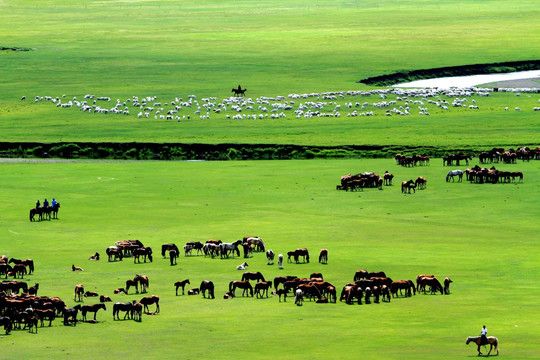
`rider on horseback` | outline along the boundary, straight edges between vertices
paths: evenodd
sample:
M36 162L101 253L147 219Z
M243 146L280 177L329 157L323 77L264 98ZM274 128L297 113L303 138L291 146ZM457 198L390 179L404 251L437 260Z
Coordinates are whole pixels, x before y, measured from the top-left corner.
M40 205L41 205L39 199L38 199L36 203L36 207L34 208L39 209Z
M49 203L46 198L43 203L43 208L47 208L49 205Z
M51 204L52 207L54 208L56 206L57 202L55 199L56 198L53 198Z
M488 330L487 329L485 324L481 330L481 345L486 345L488 344L487 335Z

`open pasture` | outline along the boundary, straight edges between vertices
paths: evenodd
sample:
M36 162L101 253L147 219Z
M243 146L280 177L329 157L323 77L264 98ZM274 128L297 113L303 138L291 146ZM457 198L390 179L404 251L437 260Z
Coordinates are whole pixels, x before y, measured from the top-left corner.
M97 314L98 324L84 323L68 328L58 319L34 335L18 330L0 338L3 351L28 358L98 357L137 356L152 358L232 358L272 358L280 354L288 357L339 358L354 349L367 358L460 358L477 355L474 345L465 346L466 335L476 335L483 324L499 339L501 355L507 358L536 358L539 348L536 342L539 291L535 284L539 274L537 260L540 254L536 243L540 169L537 161L494 165L502 170L523 171L523 184L494 184L446 183L442 159L432 159L431 166L404 168L389 159L382 160L186 162L146 162L0 163L5 207L0 217L1 253L13 257L35 259L35 273L24 278L29 284L40 283L39 295L59 296L73 307L73 288L81 282L87 290L110 296L115 301L128 301L142 298L134 293L116 295L112 292L137 274L147 274L151 282L147 295L160 295L160 314L143 316L142 322L112 320L112 304ZM222 299L230 280L240 280L242 272L235 269L246 259L249 271L259 271L269 280L278 275L308 276L317 271L340 290L345 283L352 281L355 270L383 271L394 280L413 279L423 272L453 279L450 295L417 295L410 298L393 298L391 302L371 305L321 304L305 301L302 307L295 306L292 298L280 303L276 296L261 299L237 297L231 300ZM285 269L266 265L266 256L256 252L253 258L223 259L181 255L175 267L160 256L161 244L174 242L180 247L189 241L205 241L211 238L233 241L247 235L259 235L276 254L306 246L311 252L310 264L284 264ZM393 186L359 192L335 191L341 174L371 171L382 174L386 169L395 175ZM107 263L105 249L117 240L138 239L154 249L154 261L135 265L132 258ZM56 197L61 204L59 220L28 222L28 211L37 199ZM203 279L216 283L216 299L210 301L199 296L175 296L174 282L188 278L191 283L185 289L197 287ZM401 193L399 183L423 175L428 181L426 189L410 195ZM321 247L329 250L328 265L317 264L316 258ZM97 251L102 255L98 262L87 259ZM84 304L97 303L97 298L84 298ZM72 263L85 271L71 271Z

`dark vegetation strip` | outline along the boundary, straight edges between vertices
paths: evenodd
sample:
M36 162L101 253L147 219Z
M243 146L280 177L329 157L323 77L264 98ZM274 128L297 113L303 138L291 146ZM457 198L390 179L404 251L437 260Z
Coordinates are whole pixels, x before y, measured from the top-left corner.
M540 70L540 60L528 60L526 61L518 61L467 65L415 70L406 70L389 74L366 78L358 81L360 83L376 86L387 86L419 80L446 77L486 74L501 73L506 73L519 71Z
M30 48L16 47L10 47L0 46L0 51L28 51L32 50Z
M494 147L512 147L516 144L499 144L484 147L442 148L426 146L374 145L311 146L274 144L196 144L168 143L162 144L152 143L9 143L0 143L0 157L9 158L50 158L73 159L115 159L138 160L275 160L298 159L331 158L391 158L400 153L405 155L422 154L431 157L440 157L453 153L477 154L481 151L490 150Z

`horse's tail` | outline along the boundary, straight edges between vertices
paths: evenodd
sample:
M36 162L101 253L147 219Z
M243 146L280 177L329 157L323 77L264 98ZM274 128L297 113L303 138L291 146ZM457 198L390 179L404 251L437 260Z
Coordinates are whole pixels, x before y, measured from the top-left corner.
M495 336L494 338L494 343L493 345L495 346L495 350L498 354L499 349L498 348L498 340Z
M29 271L30 273L34 271L34 263L33 261L29 261L28 263Z
M32 221L33 219L33 210L32 208L29 212L29 220Z
M235 280L231 281L230 280L229 287L229 292L231 292L232 294L234 281Z

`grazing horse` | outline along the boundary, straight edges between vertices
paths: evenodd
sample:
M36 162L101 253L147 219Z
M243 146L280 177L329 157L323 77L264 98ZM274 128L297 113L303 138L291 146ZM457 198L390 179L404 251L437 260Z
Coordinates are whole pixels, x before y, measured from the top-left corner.
M490 336L488 337L487 338L489 346L490 344L490 349L487 355L488 356L489 356L493 348L494 346L496 351L498 356L499 352L498 345L498 340L496 337ZM482 345L481 340L481 336L475 336L473 337L469 336L466 341L466 345L467 345L471 342L473 342L477 344L478 348L477 347L478 352L478 356L482 355L481 351L480 350L480 346Z
M393 297L397 297L398 295L398 289L400 294L401 296L402 294L402 290L405 290L405 297L410 297L411 295L411 286L408 281L404 280L398 280L393 282L392 282L390 286L390 291Z
M153 260L152 255L152 249L149 247L141 247L139 248L134 248L132 252L134 260L134 263L140 263L140 258L142 255L144 259L144 263L146 263L147 256L150 262L154 261Z
M253 297L254 294L252 285L248 281L244 281L234 280L229 283L229 294L230 292L234 298L235 296L235 289L238 288L244 289L243 290L242 296L245 296L248 291L250 296Z
M242 240L238 240L232 243L221 243L220 246L220 260L224 257L229 257L229 252L232 252L232 256L234 260L234 253L236 252L238 257L240 257L240 251L238 250L238 246L242 244L244 242Z
M39 287L39 283L35 283L35 285L28 288L28 291L27 291L29 295L35 295L33 296L37 295L37 294Z
M295 303L297 306L301 306L303 303L303 291L300 289L296 289L295 294Z
M7 275L10 276L14 276L14 278L17 278L18 275L20 275L21 280L27 273L26 267L22 264L15 264L12 269Z
M135 282L136 280L139 284L141 288L141 293L143 293L147 292L147 288L149 287L149 280L147 276L145 275L141 275L137 274L134 279Z
M261 272L245 272L242 276L242 281L256 280L258 282L262 281L263 283L265 280L265 279Z
M425 189L427 184L427 179L426 179L423 177L418 177L415 181L415 186L420 190Z
M8 336L12 329L12 323L11 318L10 318L6 316L2 316L4 317L0 317L0 326L4 326L4 329L6 336L7 334Z
M367 270L357 270L354 276L354 277L353 281L357 281L363 279L368 279L369 277Z
M278 257L278 265L279 269L283 269L284 268L283 265L283 258L284 258L283 254L279 254Z
M124 303L118 302L113 305L113 320L120 319L119 313L122 311L126 312L125 317L124 315L124 320L127 318L133 318L133 304L131 303Z
M464 171L457 169L459 170L452 170L449 172L448 173L446 177L446 182L449 182L451 178L453 183L455 181L454 178L456 175L458 178L458 182L462 182L463 172Z
M288 252L288 262L290 262L291 255L292 257L293 255L295 262L295 263L299 263L299 257L302 256L304 262L309 263L309 252L307 248L299 248L294 251L290 252Z
M255 284L255 290L254 292L256 297L263 297L263 294L266 294L266 297L268 297L268 289L271 288L272 288L272 282L270 281L263 281Z
M274 287L277 291L278 289L279 284L285 284L285 282L295 280L293 279L297 279L297 277L295 276L278 276L274 278Z
M106 249L106 253L108 256L108 262L115 261L118 259L121 261L123 258L123 254L121 250L117 247L116 246L112 246Z
M34 313L40 321L41 325L41 327L44 327L44 320L49 320L49 325L47 326L51 327L52 326L52 322L56 317L56 313L54 309L34 309Z
M29 219L31 222L36 220L34 219L35 215L38 215L39 222L43 220L43 215L42 208L31 208L29 212Z
M169 251L170 265L172 266L177 264L177 258L179 257L179 253L178 250L173 249Z
M143 305L139 302L133 301L133 320L136 321L142 321L142 319Z
M203 282L202 280L200 287L200 291L205 299L206 297L206 291L208 291L208 297L213 299L215 298L214 293L214 285L212 281L204 280Z
M275 255L273 251L270 249L266 251L267 261L267 265L273 265L274 263L274 259Z
M203 242L187 242L186 245L187 246L191 248L197 250L197 254L198 256L200 252L204 252L203 250L204 244L201 243Z
M84 293L84 286L81 284L77 284L74 290L74 301L83 302L82 297Z
M21 264L28 267L28 275L32 274L32 273L34 270L34 261L31 259L26 259L22 260L20 259L10 258L10 259L8 262L8 263Z
M182 290L182 295L184 295L184 289L186 284L190 284L190 283L189 279L186 279L182 281L178 281L174 283L174 285L176 289L176 296L178 296L178 290L181 286Z
M413 189L413 191L415 194L416 186L415 182L411 179L411 180L402 182L401 189L402 193L409 193L410 195L410 190Z
M244 96L245 98L245 91L246 93L247 89L242 89L240 84L239 86L238 84L238 88L232 88L232 91L230 92L233 92L235 96Z
M324 248L322 249L321 249L319 257L319 263L326 264L327 264L328 258L328 250Z
M149 308L148 306L152 304L156 304L156 312L158 313L160 312L159 303L159 296L155 295L150 295L152 296L149 296L141 298L140 303L144 306L144 310L147 312L149 312Z
M97 303L99 304L87 305L83 305L81 309L82 317L83 321L86 321L86 316L87 312L92 312L94 313L94 317L93 320L96 321L96 315L98 310L101 309L106 310L106 308L105 304L101 303Z
M253 257L254 245L246 242L245 242L241 245L243 246L244 258L248 258Z
M64 308L62 312L64 318L64 322L63 322L65 326L68 326L71 319L75 327L77 323L77 315L79 310L81 310L81 305L77 305L72 308Z
M445 277L444 282L444 294L450 294L450 289L449 291L450 283L454 282L448 277Z
M281 295L285 296L284 297L284 302L286 302L286 299L288 291L284 289L278 289L273 292L274 295L278 295L279 299L279 302L281 302Z
M173 243L169 243L171 244L164 244L162 245L161 254L163 258L166 258L166 251L177 250L175 251L179 252L179 250L177 246Z

